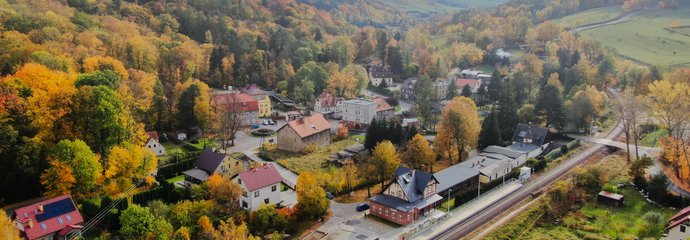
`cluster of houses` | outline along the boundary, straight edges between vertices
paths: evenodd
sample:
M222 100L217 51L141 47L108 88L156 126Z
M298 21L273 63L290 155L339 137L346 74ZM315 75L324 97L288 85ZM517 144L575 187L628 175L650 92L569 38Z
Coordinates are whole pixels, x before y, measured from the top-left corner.
M520 123L517 127L512 138L513 143L507 147L495 146L489 146L480 153L460 163L433 174L418 170L401 167L397 170L392 183L385 188L382 193L369 199L371 209L369 213L379 217L401 225L406 225L415 221L431 211L441 200L444 196L448 196L452 192L458 193L476 186L480 183L487 183L502 178L525 163L527 159L538 156L547 150L552 141L551 137L547 128Z
M469 87L474 96L472 97L477 97L476 95L479 91L480 87L488 85L492 79L491 75L485 74L478 70L468 69L460 70L456 68L449 73L446 78L437 78L431 85L434 95L433 94L434 100L443 100L446 98L448 89L450 84L455 84L455 85L459 93L465 86ZM400 90L402 99L415 100L416 98L414 89L417 79L413 77L405 80L402 85Z

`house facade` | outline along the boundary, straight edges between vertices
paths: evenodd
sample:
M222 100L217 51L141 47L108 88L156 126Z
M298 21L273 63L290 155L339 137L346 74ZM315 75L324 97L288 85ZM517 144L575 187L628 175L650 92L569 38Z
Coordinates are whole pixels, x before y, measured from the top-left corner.
M462 90L465 86L469 86L470 89L472 93L477 93L481 85L481 84L480 80L476 79L466 78L457 78L455 82L458 90L458 94L460 94Z
M258 117L263 118L271 117L272 111L271 105L271 101L268 94L257 86L253 84L245 87L241 89L241 92L246 94L257 100L258 106Z
M197 184L206 181L212 175L216 174L228 179L242 171L246 168L245 162L236 158L230 156L210 148L204 148L194 164L194 168L183 172L185 176L185 180L188 184Z
M278 129L277 144L278 149L293 152L299 152L308 146L313 144L314 145L324 146L330 144L330 136L331 124L320 113L316 113L309 116L303 117L290 121L285 125Z
M254 211L261 207L264 204L270 204L279 205L284 201L281 197L281 184L284 180L273 164L269 163L259 167L253 168L247 171L242 172L232 179L232 181L238 184L242 190L242 194L239 200L239 204L242 208L250 211Z
M43 240L62 239L66 239L69 237L80 235L84 220L77 207L70 195L63 195L14 210L11 217L14 227L18 229L22 237L30 240L39 239Z
M392 119L395 115L395 111L393 107L383 98L379 97L376 97L372 99L376 104L376 119L388 119L388 120Z
M409 78L403 81L403 83L401 86L401 98L408 100L414 100L416 99L414 91L414 86L416 83L417 79L413 77L414 78Z
M666 229L667 233L662 236L660 240L685 240L690 238L690 207L686 207L680 211L668 220Z
M326 92L325 92L316 98L314 105L314 111L318 112L331 117L336 118L341 117L336 106L345 99L337 97Z
M436 193L437 189L438 181L432 174L422 171L403 167L399 167L391 184L386 187L382 193L369 199L370 210L370 214L401 225L405 225L409 224L431 212L442 198Z
M376 116L377 105L375 101L360 99L344 100L338 104L338 111L340 112L343 121L348 122L359 124L368 125Z
M378 87L383 83L388 87L394 86L393 85L393 77L394 75L389 66L385 66L380 64L378 65L370 66L368 75L371 83L373 86Z
M164 146L160 144L158 134L156 131L145 132L148 136L148 139L145 145L149 150L153 152L155 156L161 156L166 154L165 152L165 148Z
M211 96L211 101L214 111L223 111L240 115L241 125L259 124L259 102L251 96L247 94L230 91L221 92L215 93Z

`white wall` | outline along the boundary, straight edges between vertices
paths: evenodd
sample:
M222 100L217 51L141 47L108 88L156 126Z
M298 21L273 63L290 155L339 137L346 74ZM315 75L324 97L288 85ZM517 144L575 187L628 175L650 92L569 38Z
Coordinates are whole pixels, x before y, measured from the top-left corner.
M250 211L254 211L258 209L263 204L265 204L264 200L267 198L269 199L269 204L278 204L281 200L280 194L281 190L280 182L276 184L270 185L254 191L254 192L247 192L247 197L241 196L239 202L240 206L244 208L243 201L247 202L247 207ZM246 193L247 187L243 184L239 184ZM259 192L259 196L255 198L255 192ZM272 191L273 186L275 186L276 191ZM237 182L239 178L235 178L234 181Z
M689 238L690 238L690 226L689 226L682 224L678 225L673 228L669 229L668 233L668 237L665 239L672 240L685 240ZM684 225L685 227L685 232L680 232L681 225Z
M147 148L151 150L154 154L156 156L160 156L165 155L165 148L158 142L154 139L149 139L149 140L146 145Z

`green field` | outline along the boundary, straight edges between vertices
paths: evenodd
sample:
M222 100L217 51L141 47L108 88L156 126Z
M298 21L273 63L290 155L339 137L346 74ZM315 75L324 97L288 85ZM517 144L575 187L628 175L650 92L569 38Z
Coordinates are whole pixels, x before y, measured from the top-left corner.
M495 6L504 3L508 0L455 0L453 5L447 5L438 1L434 0L383 0L384 3L405 12L409 12L414 11L425 13L436 12L445 12L457 10L467 8L483 8Z
M592 23L601 22L613 19L623 13L621 7L622 6L611 6L607 7L592 9L569 15L553 21L565 27L575 27L584 25Z
M677 33L672 32L665 29L674 18L679 21L680 25L690 25L690 7L670 10L652 10L645 12L638 16L634 17L631 21L619 24L601 27L580 32L580 35L594 37L605 45L616 49L619 54L643 63L660 66L667 69L682 66L690 66L690 37Z

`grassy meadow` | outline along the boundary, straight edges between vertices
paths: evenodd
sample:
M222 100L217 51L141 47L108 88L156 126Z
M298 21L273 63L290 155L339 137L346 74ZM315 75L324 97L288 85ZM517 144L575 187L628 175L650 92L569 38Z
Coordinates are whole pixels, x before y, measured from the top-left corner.
M554 20L554 22L566 28L570 27L570 28L584 25L592 23L601 22L613 19L623 13L621 6L608 6L610 7L605 7L587 10L583 11Z
M457 10L465 8L483 8L495 6L504 3L508 0L458 0L452 1L456 4L452 6L448 5L436 0L383 0L383 2L402 11L408 12L415 11L425 13L437 12L437 13Z
M652 65L658 65L666 69L670 69L682 66L690 66L690 37L685 35L666 30L672 20L677 20L680 25L690 25L690 7L678 8L680 9L651 10L643 13L635 17L629 22L592 29L581 32L580 35L587 36L591 36L598 40L604 45L616 49L620 55L633 59L640 62Z

